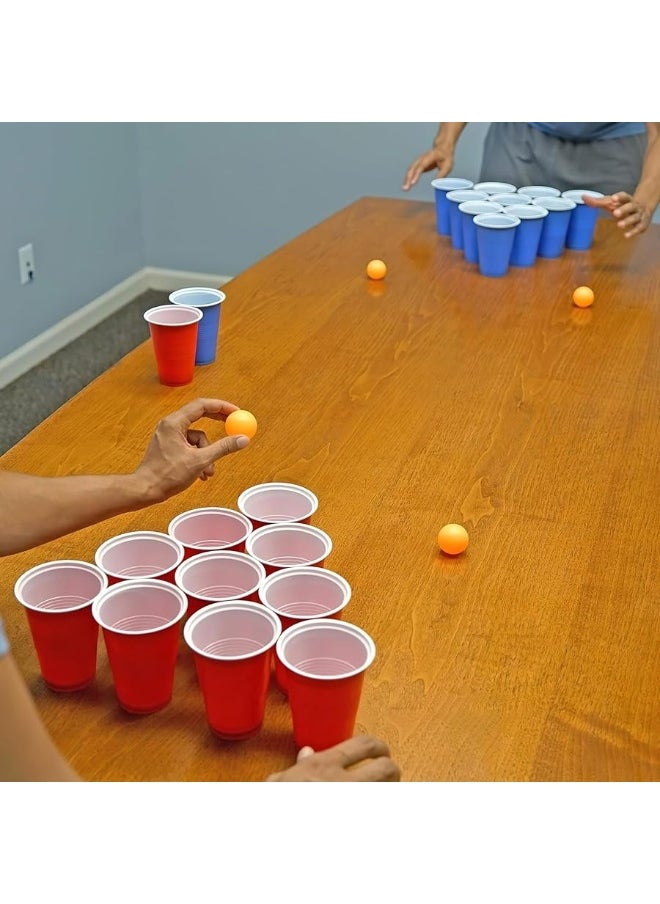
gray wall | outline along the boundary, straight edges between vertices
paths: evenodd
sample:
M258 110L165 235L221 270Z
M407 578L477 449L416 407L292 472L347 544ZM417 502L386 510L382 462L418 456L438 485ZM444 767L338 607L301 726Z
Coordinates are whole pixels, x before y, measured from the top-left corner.
M0 357L4 356L122 281L145 264L138 181L137 127L132 123L0 123ZM19 284L18 247L31 242L34 246L36 278L30 285Z
M433 200L430 173L409 194L400 190L404 174L413 159L431 146L438 123L139 123L138 133L146 260L152 266L205 271L233 276L316 223L364 195ZM470 123L459 141L454 173L476 179L481 161L481 145L488 123Z

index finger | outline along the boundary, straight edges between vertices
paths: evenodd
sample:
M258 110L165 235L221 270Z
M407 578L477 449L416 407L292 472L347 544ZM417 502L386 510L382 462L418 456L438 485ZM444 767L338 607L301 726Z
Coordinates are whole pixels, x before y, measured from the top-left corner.
M224 421L228 415L234 411L238 410L238 406L230 402L217 399L200 398L186 404L167 417L171 422L185 430L193 423L203 417L207 417Z

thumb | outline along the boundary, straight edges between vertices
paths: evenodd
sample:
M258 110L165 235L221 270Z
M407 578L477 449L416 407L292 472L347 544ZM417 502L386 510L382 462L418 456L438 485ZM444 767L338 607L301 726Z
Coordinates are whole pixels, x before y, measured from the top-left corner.
M241 435L236 435L232 436L226 436L206 446L203 450L208 465L225 456L238 451L248 446L250 442L249 436Z
M310 746L306 746L301 748L297 756L297 763L304 759L314 754L315 751Z

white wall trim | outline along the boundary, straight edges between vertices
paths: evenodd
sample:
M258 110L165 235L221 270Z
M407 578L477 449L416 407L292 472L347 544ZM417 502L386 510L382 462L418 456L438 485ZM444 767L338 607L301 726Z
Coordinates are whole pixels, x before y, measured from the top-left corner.
M170 291L191 286L204 286L221 287L233 277L198 272L174 270L152 267L145 267L7 355L0 359L0 390L92 328L149 289L160 291Z

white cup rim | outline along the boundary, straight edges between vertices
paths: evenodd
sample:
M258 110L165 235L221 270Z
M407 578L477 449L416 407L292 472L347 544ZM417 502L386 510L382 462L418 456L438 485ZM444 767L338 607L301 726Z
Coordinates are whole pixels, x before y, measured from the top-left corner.
M433 188L443 191L447 191L473 188L474 184L472 181L464 178L454 177L445 177L432 180L431 184Z
M270 490L282 490L289 491L297 495L304 497L310 504L310 511L302 517L311 517L317 510L319 505L319 501L316 495L310 490L303 486L291 483L281 482L267 482L249 487L242 491L237 500L237 504L239 511L247 517L255 520L274 524L287 523L280 520L271 522L268 518L260 517L256 515L250 515L245 506L247 501L253 497Z
M576 202L568 198L553 196L535 198L532 203L536 205L544 208L551 212L564 212L572 210L577 206Z
M14 596L23 607L37 612L56 615L79 610L91 606L96 598L108 588L108 579L106 573L97 565L81 560L51 560L34 566L21 575L14 584ZM54 567L77 567L100 578L102 585L97 595L91 599L70 607L54 609L45 609L27 602L23 596L23 589L27 582L42 573L50 570Z
M521 221L518 217L505 213L488 213L475 216L474 221L476 225L488 228L500 229L513 228L519 225Z
M517 191L516 186L510 183L495 181L483 181L475 184L475 190L482 190L490 194L514 193Z
M215 661L237 661L254 658L275 646L282 632L282 625L278 615L275 611L259 603L243 600L230 600L211 604L200 609L189 618L184 626L183 633L184 640L189 648L196 654ZM273 636L272 640L258 649L247 653L231 655L218 655L204 651L195 646L192 640L192 632L197 624L218 612L236 611L238 610L251 612L269 621L273 627Z
M529 185L518 188L518 193L525 194L533 198L533 195L539 192L542 194L538 196L551 196L558 197L562 194L560 190L552 186L536 185Z
M581 189L575 189L571 190L568 190L561 193L561 197L567 198L574 201L577 204L584 204L583 197L585 195L595 198L603 198L605 195L601 192L593 190Z
M480 191L475 191L475 189L458 189L449 191L446 196L448 201L457 202L468 201L487 200L489 196L486 192Z
M283 617L293 617L297 620L310 620L319 616L291 616L282 611L266 599L268 591L272 586L302 575L312 577L317 580L335 584L343 591L344 599L342 603L326 613L323 617L329 617L345 609L351 599L352 591L350 584L343 576L329 569L322 569L312 566L294 566L276 571L267 577L258 590L259 598L264 605Z
M110 586L94 600L92 607L92 616L102 629L117 634L135 636L157 633L167 629L181 620L187 611L188 601L184 592L176 586L168 582L154 578L146 578L120 582ZM133 592L141 587L154 588L166 591L177 598L179 605L179 612L167 622L156 627L139 630L124 630L108 624L103 620L100 611L104 603L110 598L124 593Z
M126 532L113 536L104 541L97 549L95 553L95 564L107 574L123 581L128 580L132 581L137 579L106 568L100 563L104 554L115 546L127 540L136 539L155 539L169 546L174 547L177 553L177 559L173 564L152 575L148 575L151 580L168 573L179 566L183 560L185 553L183 545L175 538L164 532L145 530ZM138 579L146 580L146 576L142 576Z
M175 291L169 294L169 301L180 306L188 306L196 308L211 307L222 303L226 298L225 294L221 291L217 289L209 287L187 287ZM212 296L212 299L205 303L190 303L189 305L184 301L182 302L178 300L194 293L207 293Z
M199 515L211 514L217 514L228 515L235 520L240 522L246 529L245 535L233 542L242 542L252 530L252 523L246 515L239 511L226 507L198 507L181 513L173 518L168 525L167 531L169 535L179 542L185 547L192 549L201 549L207 552L214 551L207 546L201 546L180 540L175 536L174 531L184 522ZM215 550L216 551L222 551L222 547Z
M465 201L459 204L459 211L471 215L475 215L479 213L498 213L503 211L504 207L500 204L487 199L482 200L473 200ZM476 207L482 208L485 207L486 209L475 210Z
M216 597L209 597L195 591L189 590L182 586L187 572L191 569L199 566L208 561L220 558L224 560L228 559L250 565L258 575L258 579L254 585L245 591L246 595L257 592L266 576L266 571L264 565L252 555L235 550L217 549L219 550L211 550L192 556L181 563L177 568L174 576L175 584L185 593L198 599L213 602L223 602ZM234 599L233 596L226 599Z
M264 536L273 533L283 534L290 533L305 533L321 540L325 547L325 552L312 562L306 564L309 566L324 559L331 553L333 546L331 537L323 530L316 526L298 522L280 522L273 524L267 524L260 527L251 532L246 541L246 553L251 556L257 561L272 565L278 564L268 559L257 558L253 550L255 543Z
M143 316L147 322L158 326L173 327L179 327L189 325L199 321L203 316L202 312L199 308L182 305L177 305L178 310L190 312L187 320L177 323L172 323L162 322L154 317L160 312L168 312L172 310L172 304L156 306L147 310Z
M531 204L512 205L506 208L507 215L515 216L522 220L523 219L541 219L548 215L549 211L540 205Z
M277 656L287 669L301 676L312 680L327 681L339 680L353 677L365 671L374 662L376 650L374 641L365 630L349 622L334 619L322 618L301 621L282 631L275 648ZM349 672L338 675L312 675L290 664L286 659L284 654L287 644L293 636L299 633L318 628L323 630L336 631L354 636L361 640L364 645L366 653L366 661L362 666Z

